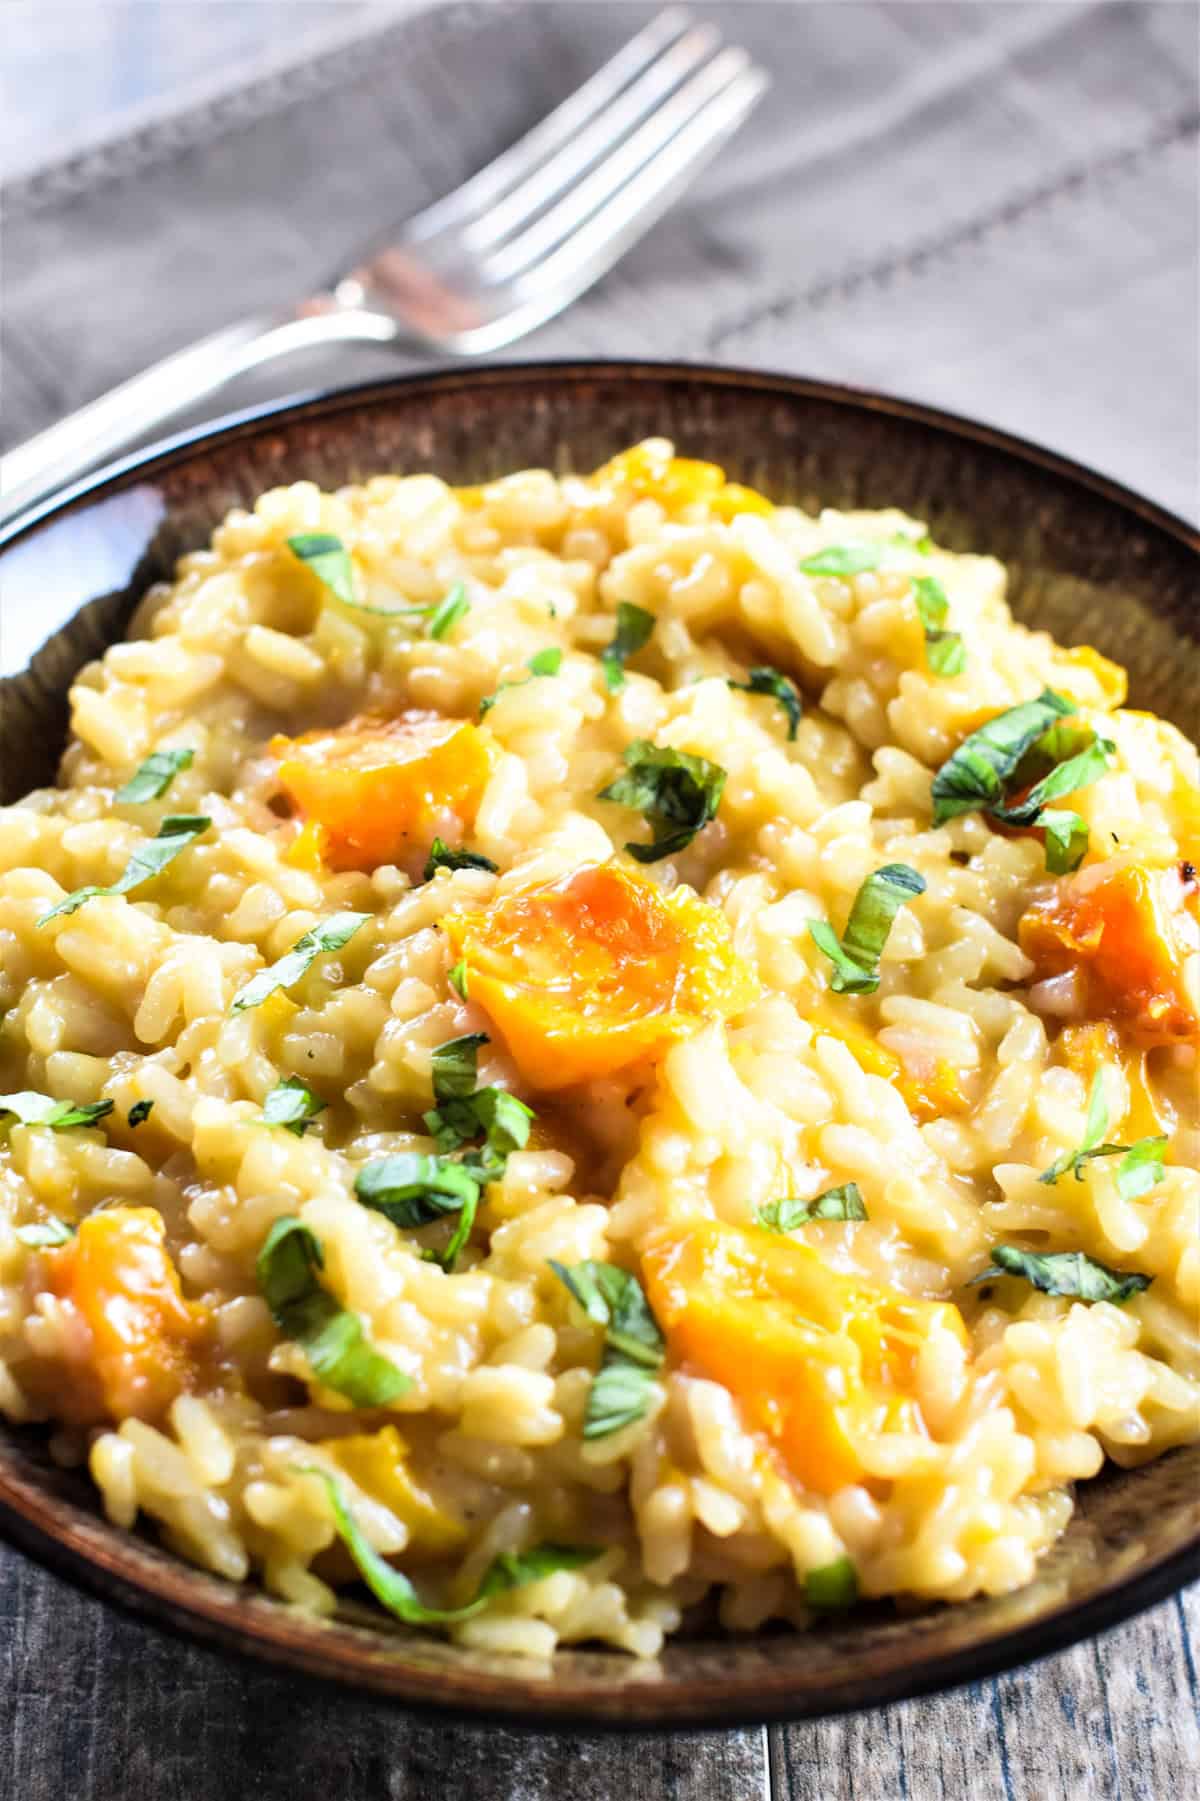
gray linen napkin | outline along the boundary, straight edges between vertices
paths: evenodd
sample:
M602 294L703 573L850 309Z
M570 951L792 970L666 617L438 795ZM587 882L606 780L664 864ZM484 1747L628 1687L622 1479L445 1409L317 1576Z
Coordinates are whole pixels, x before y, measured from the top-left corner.
M775 85L753 118L682 203L595 291L507 353L508 359L589 355L684 357L798 371L902 392L1000 424L1075 455L1191 516L1200 509L1198 168L1199 89L1193 4L792 4L745 0L696 8L771 68ZM606 0L501 0L408 12L326 52L13 181L6 198L4 440L11 444L175 347L250 310L308 293L383 226L452 187L562 97L656 9ZM290 360L206 403L199 417L318 384L347 382L436 360L417 353L348 350Z

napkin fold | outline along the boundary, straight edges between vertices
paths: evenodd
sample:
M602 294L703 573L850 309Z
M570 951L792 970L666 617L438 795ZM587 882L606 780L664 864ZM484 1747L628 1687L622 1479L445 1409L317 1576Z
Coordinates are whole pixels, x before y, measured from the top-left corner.
M770 69L774 85L749 122L671 214L596 289L508 352L502 361L558 356L680 357L801 372L904 393L1001 425L1076 456L1194 518L1200 509L1200 215L1197 149L1200 109L1193 6L1182 4L849 4L743 0L693 8ZM171 350L248 312L316 290L368 239L460 182L562 98L657 9L607 0L465 0L379 20L308 60L230 78L227 89L13 180L6 194L4 442L12 444ZM264 398L437 362L433 354L350 348L290 359L224 390L179 424Z

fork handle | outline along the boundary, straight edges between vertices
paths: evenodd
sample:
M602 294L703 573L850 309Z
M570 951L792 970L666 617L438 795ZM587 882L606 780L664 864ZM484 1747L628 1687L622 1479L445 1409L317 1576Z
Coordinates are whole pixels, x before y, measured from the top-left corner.
M291 351L344 340L387 342L397 334L396 322L374 312L333 306L314 315L266 314L250 316L173 353L16 447L0 460L0 525L6 524L28 508L78 478L180 410L226 385L231 379Z

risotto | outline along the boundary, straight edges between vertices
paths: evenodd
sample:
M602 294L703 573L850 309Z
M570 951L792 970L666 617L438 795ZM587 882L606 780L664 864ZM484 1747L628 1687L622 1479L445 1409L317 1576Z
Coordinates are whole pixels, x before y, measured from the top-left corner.
M0 812L0 1398L10 1420L51 1422L55 1455L87 1465L113 1522L151 1521L182 1557L321 1613L363 1581L388 1615L485 1649L544 1657L560 1642L600 1641L646 1658L704 1601L732 1631L780 1619L802 1628L863 1598L961 1599L1020 1587L1070 1518L1074 1483L1200 1436L1200 805L1196 750L1167 722L1124 708L1125 674L1090 647L1066 648L1013 622L998 562L943 551L898 511L805 516L651 440L584 478L529 470L469 491L417 474L324 494L307 482L266 494L145 598L128 638L79 675L59 784Z

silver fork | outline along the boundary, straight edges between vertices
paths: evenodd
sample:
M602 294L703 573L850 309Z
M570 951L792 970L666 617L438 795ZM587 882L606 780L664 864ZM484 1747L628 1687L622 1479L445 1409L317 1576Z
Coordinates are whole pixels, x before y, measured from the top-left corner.
M768 79L741 48L722 47L719 31L676 8L663 12L538 125L460 187L387 235L387 240L318 294L281 313L248 317L170 355L0 458L0 522L82 474L179 410L252 369L298 349L339 342L416 345L460 357L482 355L514 341L567 306L612 266L660 217L751 111Z

